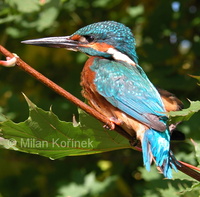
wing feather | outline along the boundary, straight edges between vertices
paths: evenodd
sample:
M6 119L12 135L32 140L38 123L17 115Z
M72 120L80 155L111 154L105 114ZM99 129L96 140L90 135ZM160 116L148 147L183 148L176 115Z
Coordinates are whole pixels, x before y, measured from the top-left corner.
M147 125L156 130L160 131L164 131L166 128L165 124L158 120L165 116L161 112L165 112L164 107L160 96L155 88L145 75L138 70L137 67L132 66L124 62L118 62L104 59L96 58L93 65L91 68L96 74L94 82L96 86L97 92L101 95L109 102L114 106L136 119L141 122Z

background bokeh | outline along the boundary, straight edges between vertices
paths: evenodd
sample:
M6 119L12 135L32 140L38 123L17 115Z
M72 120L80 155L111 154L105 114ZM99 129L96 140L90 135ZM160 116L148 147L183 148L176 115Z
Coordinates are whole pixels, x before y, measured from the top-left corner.
M200 75L200 1L196 0L167 1L145 0L123 0L56 0L0 0L0 44L18 55L25 61L37 70L82 100L80 83L80 74L87 57L83 54L67 51L63 49L54 49L23 45L20 41L30 39L51 36L69 35L83 26L96 22L110 20L121 22L130 27L136 38L139 63L154 84L173 93L184 102L186 108L189 104L188 100L199 100L199 87L194 79L187 74ZM143 167L141 153L128 149L95 155L75 157L68 157L55 161L39 156L5 150L0 150L0 196L41 197L67 196L76 197L96 197L119 196L125 197L138 196L151 197L164 196L199 196L199 191L186 192L193 182L185 180L179 180L171 181L163 180L163 176L158 173L154 166L149 174ZM21 92L25 93L36 105L46 110L52 106L53 111L61 120L72 121L72 114L77 114L77 108L73 105L16 67L7 69L0 66L0 121L5 120L3 114L16 122L24 121L28 116L28 107ZM191 120L182 124L179 128L186 136L186 140L182 142L173 142L172 147L178 159L197 165L194 155L194 149L189 139L200 140L199 114L196 114ZM5 57L0 55L1 59Z

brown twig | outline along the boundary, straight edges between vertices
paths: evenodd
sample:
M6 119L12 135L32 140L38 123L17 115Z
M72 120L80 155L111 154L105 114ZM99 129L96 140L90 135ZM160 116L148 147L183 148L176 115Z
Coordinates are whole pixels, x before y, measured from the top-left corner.
M74 96L67 91L62 88L52 81L34 69L17 56L16 59L16 65L23 70L32 76L36 79L44 84L50 88L58 94L62 96L73 103L80 108L86 112L100 121L108 127L111 128L113 128L113 123L109 119L98 112L94 109L89 106ZM119 127L116 124L114 130L118 132L121 135L128 139L131 143L132 144L134 144L134 139L129 134ZM13 53L12 53L6 49L1 45L0 46L0 52L6 57L12 58L15 57Z
M199 172L199 168L193 166L184 162L180 161L177 161L181 164L180 165L176 165L177 169L185 174L186 174L191 177L195 179L200 182L200 173L195 170L198 170Z

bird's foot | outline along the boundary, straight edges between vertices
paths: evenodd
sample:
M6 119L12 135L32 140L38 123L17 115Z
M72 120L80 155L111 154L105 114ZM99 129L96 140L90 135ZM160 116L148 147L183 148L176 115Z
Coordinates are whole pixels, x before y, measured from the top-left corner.
M110 130L114 130L115 129L115 125L119 125L119 127L122 123L122 121L114 117L111 117L110 119L109 117L110 125L104 125L103 127Z
M17 58L18 56L17 55L13 53L14 57L13 58L7 57L6 56L6 61L2 60L0 60L0 65L4 66L5 67L14 67L16 64Z

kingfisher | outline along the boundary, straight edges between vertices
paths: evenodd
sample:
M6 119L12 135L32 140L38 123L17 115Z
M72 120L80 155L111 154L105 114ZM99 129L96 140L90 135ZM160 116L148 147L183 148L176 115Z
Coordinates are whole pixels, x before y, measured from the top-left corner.
M63 48L74 51L79 51L85 54L89 57L84 66L81 76L82 93L88 102L90 106L108 118L110 121L119 126L131 136L136 138L141 143L144 165L149 172L152 161L154 161L157 167L163 174L167 178L172 178L172 169L177 170L176 165L176 160L170 148L170 137L171 133L168 123L167 111L175 111L181 109L182 104L175 96L164 90L160 89L156 89L138 63L138 59L135 46L135 39L130 29L121 23L113 21L103 21L86 26L78 30L70 36L51 37L22 41L22 43L46 47Z

